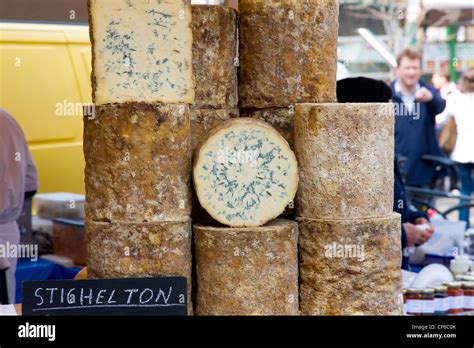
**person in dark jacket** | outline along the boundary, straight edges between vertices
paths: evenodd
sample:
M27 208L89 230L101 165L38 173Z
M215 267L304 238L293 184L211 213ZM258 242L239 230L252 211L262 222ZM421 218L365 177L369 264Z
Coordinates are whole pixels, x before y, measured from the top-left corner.
M397 158L403 160L400 169L404 176L405 184L409 186L416 186L421 187L428 186L433 182L435 174L435 167L425 162L420 158L424 155L444 156L438 145L435 128L435 117L444 111L446 103L435 88L420 80L421 76L421 55L413 49L405 49L398 56L397 79L391 85L396 118L395 123L395 149Z
M434 231L434 229L429 220L428 216L424 213L410 206L405 193L405 189L399 169L397 161L394 161L394 211L401 215L402 227L402 249L403 253L402 258L402 269L409 270L409 252L407 248L410 247L419 246L427 242L431 237Z
M424 244L431 236L434 230L427 216L422 212L411 208L406 197L404 186L396 160L394 166L394 211L398 212L401 216L402 227L401 234L401 241L403 253L402 266L403 269L409 270L408 255L405 251L408 247ZM371 79L359 77L361 78L351 78L338 81L337 86L337 94L338 102L343 103L351 102L354 103L368 103L387 102L392 99L392 92L389 86L383 82Z

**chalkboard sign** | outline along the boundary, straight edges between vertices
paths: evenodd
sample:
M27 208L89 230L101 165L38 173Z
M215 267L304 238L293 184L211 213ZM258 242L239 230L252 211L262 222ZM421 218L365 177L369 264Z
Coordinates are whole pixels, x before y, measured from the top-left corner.
M76 280L31 281L22 283L23 295L23 315L67 315L71 316L119 315L152 316L172 316L187 315L187 281L185 277L160 277L158 278L144 278Z

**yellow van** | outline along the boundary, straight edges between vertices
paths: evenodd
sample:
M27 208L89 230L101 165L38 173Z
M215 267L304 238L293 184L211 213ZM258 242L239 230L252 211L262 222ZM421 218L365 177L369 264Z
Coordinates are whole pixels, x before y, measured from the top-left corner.
M82 149L82 137L83 123L82 106L91 102L91 87L90 83L91 63L91 48L87 25L47 24L19 22L0 22L0 106L14 116L20 124L26 136L38 170L40 192L65 192L84 193L84 159Z

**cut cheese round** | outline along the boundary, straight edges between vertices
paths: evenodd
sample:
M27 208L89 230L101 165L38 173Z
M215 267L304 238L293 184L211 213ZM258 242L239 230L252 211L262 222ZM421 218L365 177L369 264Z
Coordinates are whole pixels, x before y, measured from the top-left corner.
M239 117L239 109L193 109L190 111L192 148L194 152L207 136L210 130L218 126L229 119ZM193 222L205 223L214 221L211 216L202 208L196 195L193 189L192 202L192 211L191 215Z
M288 204L295 196L298 184L298 175L296 158L285 139L273 128L268 124L259 120L247 118L240 118L227 121L212 130L207 139L203 142L196 155L193 174L195 188L200 204L215 219L223 224L235 227L248 226L260 226L280 215Z

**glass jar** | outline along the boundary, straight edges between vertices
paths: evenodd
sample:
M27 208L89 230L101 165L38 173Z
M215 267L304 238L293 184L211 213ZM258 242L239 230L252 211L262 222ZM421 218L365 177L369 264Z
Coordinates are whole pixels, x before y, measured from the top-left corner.
M474 282L474 277L473 275L465 274L463 275L461 275L455 276L455 281L458 282Z
M434 306L434 298L435 290L431 288L427 288L422 290L421 295L422 304L421 309L422 316L433 316L435 311Z
M462 286L464 298L464 312L469 312L474 311L474 282L464 282Z
M472 263L468 255L457 255L454 259L450 261L450 269L452 273L456 276L458 275L462 275L470 271L471 263Z
M417 289L411 288L412 289L407 289L407 313L408 315L419 316L423 313L421 313L422 305L422 299L421 289Z
M449 309L448 313L451 314L458 314L463 312L464 310L464 298L463 293L462 284L458 282L451 282L453 283L449 283L448 287L449 303Z
M435 315L438 316L445 316L448 314L449 308L449 303L448 290L447 286L441 286L435 288L435 292L434 296L435 296L434 302L435 310Z

